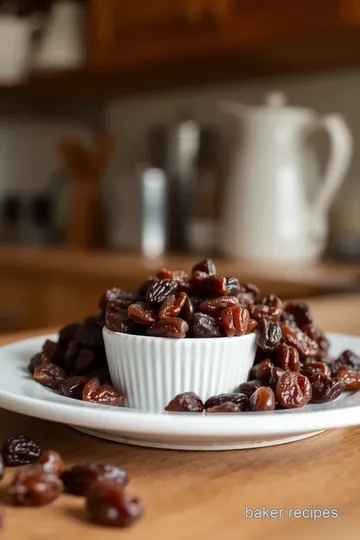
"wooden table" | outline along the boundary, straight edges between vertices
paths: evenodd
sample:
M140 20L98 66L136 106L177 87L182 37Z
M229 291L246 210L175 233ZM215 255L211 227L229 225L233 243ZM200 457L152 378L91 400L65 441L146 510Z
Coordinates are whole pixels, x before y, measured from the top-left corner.
M219 540L266 540L339 539L351 540L359 537L360 468L359 464L360 428L341 429L327 432L304 441L268 448L223 452L187 452L137 448L103 441L81 434L65 426L26 417L0 410L1 441L7 435L24 433L38 440L42 447L56 449L62 454L67 464L88 461L104 462L125 467L131 478L129 489L144 499L147 516L132 528L124 531L114 530L93 526L87 522L83 499L65 495L53 504L42 509L29 509L6 507L2 540L102 540L120 538L132 540ZM312 304L317 321L327 329L360 334L360 295L315 300ZM320 519L315 522L311 519L245 519L245 506L252 509L265 507L269 509L337 509L339 518L335 519ZM20 334L0 338L0 345L27 336ZM11 470L6 472L4 486L12 474Z

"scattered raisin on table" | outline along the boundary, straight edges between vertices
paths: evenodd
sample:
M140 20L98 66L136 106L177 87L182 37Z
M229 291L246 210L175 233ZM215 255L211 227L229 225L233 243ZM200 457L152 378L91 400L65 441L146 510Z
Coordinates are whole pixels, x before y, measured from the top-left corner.
M300 363L299 354L296 348L290 346L285 343L280 343L277 350L278 354L278 361L279 367L285 371L291 371L300 372Z
M311 401L314 403L325 403L333 400L340 396L345 389L345 384L342 380L335 378L331 378L325 375L321 374L316 374L309 377L310 382L312 387L312 396Z
M51 363L41 365L35 368L34 373L34 379L42 385L52 389L58 389L60 384L66 377L66 373L63 369L56 365Z
M277 322L265 319L261 319L258 323L257 330L258 334L257 341L258 346L265 352L270 352L277 348L280 342L282 337L281 325Z
M147 335L155 337L180 338L184 338L189 330L189 327L186 321L182 319L177 317L167 318L161 319L157 321L151 326L147 330Z
M130 319L141 325L151 326L156 320L157 316L156 311L147 304L143 302L139 302L129 306L128 311L128 315Z
M224 402L218 405L215 405L206 409L206 413L238 413L242 412L240 406L233 402L229 401L228 402Z
M219 406L225 403L231 402L235 404L239 407L241 411L247 411L249 406L249 400L248 396L244 393L229 393L227 394L221 394L213 396L207 399L204 405L204 409L207 410L207 409Z
M298 408L303 406L311 400L312 392L311 383L307 377L297 372L285 371L279 378L276 388L276 394L277 400L284 408Z
M73 376L65 379L61 382L59 388L62 394L67 397L80 400L82 399L82 392L85 385L89 380L89 378L84 376Z
M49 364L50 362L44 354L40 352L36 354L32 357L28 366L29 372L33 375L36 368L42 365Z
M43 451L40 457L39 462L43 469L47 474L52 474L60 477L64 469L64 464L62 459L60 455L56 452L52 450L46 450L48 451Z
M198 413L203 411L204 405L200 397L193 392L187 392L180 394L176 395L168 404L165 408L166 411L177 412L185 412Z
M89 488L86 498L86 507L92 521L98 524L116 527L127 527L135 523L144 514L144 507L142 502L139 498L131 496L127 491L110 482L96 482Z
M161 306L159 310L159 318L161 319L177 317L180 313L184 305L187 298L187 293L181 292L178 296L172 295L165 299Z
M114 466L94 463L87 464L76 464L64 470L61 476L66 492L78 496L84 496L92 484L99 481L109 481L121 487L125 487L128 482L128 478L127 474L123 469Z
M221 313L221 317L222 325L226 335L229 337L245 335L248 331L250 318L249 312L247 308L235 305L235 306L225 308Z
M82 393L82 399L85 401L108 405L117 407L123 405L125 397L123 393L115 389L109 385L100 385L99 379L93 378L85 384Z
M220 323L212 316L201 313L195 313L193 319L191 328L194 338L217 338L223 336Z
M149 286L146 293L146 297L147 301L151 304L158 304L163 302L167 298L176 292L177 288L178 288L178 284L176 280L168 279L162 279L155 282Z
M266 359L261 362L257 364L254 365L251 371L251 376L255 379L267 382L269 382L273 365L270 359Z
M41 465L32 465L15 474L8 488L8 491L12 504L19 506L43 506L49 504L59 497L63 491L63 484L57 475L45 472Z
M250 411L271 411L275 409L276 400L275 399L275 395L273 391L270 387L260 387L254 392L250 398Z
M75 361L73 369L73 374L79 376L83 376L89 373L95 369L97 365L97 359L95 353L85 348L80 350Z
M253 393L259 388L264 385L263 381L259 380L250 380L239 385L239 393L245 394L249 399Z
M42 451L39 445L34 441L23 435L7 437L2 445L1 452L3 460L5 466L10 467L24 465L36 462L39 458Z

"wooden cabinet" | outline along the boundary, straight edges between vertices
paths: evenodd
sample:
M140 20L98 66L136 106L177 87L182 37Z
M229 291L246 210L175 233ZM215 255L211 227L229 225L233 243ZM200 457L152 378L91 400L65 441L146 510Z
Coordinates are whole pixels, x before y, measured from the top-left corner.
M205 61L226 55L243 55L245 63L257 58L256 52L260 50L263 58L274 47L276 54L288 58L287 51L296 40L300 39L306 51L308 41L331 38L334 48L339 44L333 39L359 31L360 25L360 3L355 0L304 0L300 2L283 0L92 0L90 6L90 36L92 60L97 67L129 69L164 64L172 64L186 60L192 63L196 58ZM302 55L298 45L297 54ZM187 66L181 63L181 69Z

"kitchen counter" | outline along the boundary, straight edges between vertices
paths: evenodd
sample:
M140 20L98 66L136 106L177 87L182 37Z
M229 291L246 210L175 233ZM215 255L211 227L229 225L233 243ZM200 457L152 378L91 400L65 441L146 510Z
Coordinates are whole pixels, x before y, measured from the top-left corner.
M78 462L91 461L103 462L125 467L131 479L129 490L143 499L146 507L146 516L128 531L109 530L91 525L86 521L83 499L71 496L64 496L53 504L42 509L25 509L6 506L2 540L49 540L84 538L88 540L103 540L123 537L132 540L197 540L204 537L208 540L229 539L262 540L267 537L282 540L301 540L305 538L332 539L338 538L357 539L359 526L358 505L360 428L332 430L306 440L274 447L229 452L186 452L139 448L102 441L79 433L68 427L0 410L0 439L12 434L25 433L39 441L42 447L57 449L63 456L67 465ZM311 305L317 322L329 330L360 334L360 295L347 295L312 300ZM320 519L315 522L311 519L245 519L245 506L252 508L304 508L337 509L338 519ZM27 332L0 337L0 345L34 334ZM7 469L3 486L13 473Z
M192 265L202 257L198 256L180 256L176 255L150 260L134 254L111 253L107 251L91 252L76 251L58 248L30 248L14 246L0 246L0 332L36 328L61 324L82 318L90 313L96 312L99 297L105 289L116 286L131 290L137 288L142 281L162 267L190 270ZM264 295L274 292L285 299L315 296L337 291L358 290L360 285L360 266L327 261L316 263L273 263L238 261L215 259L219 273L228 276L236 276L243 282L251 282L256 284Z

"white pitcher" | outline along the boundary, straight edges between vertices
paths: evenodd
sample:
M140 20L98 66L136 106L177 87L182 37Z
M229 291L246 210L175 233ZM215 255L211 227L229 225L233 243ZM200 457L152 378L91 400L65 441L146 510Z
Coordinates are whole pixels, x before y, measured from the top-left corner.
M326 246L328 231L328 210L348 170L352 152L352 138L348 128L341 116L333 114L320 118L313 111L302 108L285 106L285 97L280 92L268 96L266 105L257 107L245 106L235 102L221 102L222 109L237 117L241 123L242 135L231 164L223 208L221 243L222 252L229 257L252 259L283 260L287 259L298 260L315 259L321 256ZM321 182L317 159L308 141L308 135L316 129L326 129L331 139L331 153L325 176Z

